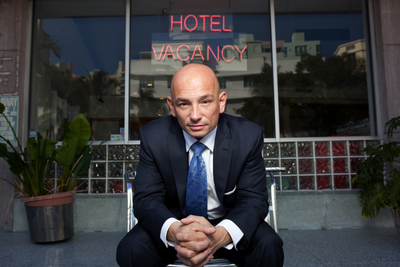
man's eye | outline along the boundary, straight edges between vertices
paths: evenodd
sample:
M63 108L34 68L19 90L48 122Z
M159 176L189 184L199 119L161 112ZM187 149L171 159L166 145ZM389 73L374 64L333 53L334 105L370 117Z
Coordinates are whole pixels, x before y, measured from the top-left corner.
M179 106L183 107L188 105L185 103L181 103L180 102Z

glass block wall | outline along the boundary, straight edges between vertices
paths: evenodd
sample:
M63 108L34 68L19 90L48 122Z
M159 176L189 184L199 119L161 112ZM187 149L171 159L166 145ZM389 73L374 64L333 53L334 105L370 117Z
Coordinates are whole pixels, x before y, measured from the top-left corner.
M81 176L77 191L79 193L100 194L107 194L126 193L126 185L124 179L124 173L131 169L135 169L137 166L139 158L139 153L140 145L104 145L99 148L93 157L90 168L87 174Z
M365 158L361 151L368 146L377 146L381 141L361 140L355 141L304 141L273 143L264 143L263 156L267 167L275 167L279 166L286 167L286 172L282 173L274 173L278 191L298 190L302 191L309 190L334 190L353 189L352 180L356 174L361 163Z
M334 190L346 190L355 188L351 182L365 156L360 152L367 146L375 146L379 145L381 141L373 140L359 140L355 141L351 140L345 141L315 141L271 142L265 143L262 153L267 167L286 167L286 172L280 173L274 173L278 191ZM139 153L140 145L103 145L96 152L93 158L89 171L80 178L80 183L78 189L78 193L96 194L113 194L126 192L126 187L123 175L126 171L137 167L139 159ZM57 170L58 175L61 170Z

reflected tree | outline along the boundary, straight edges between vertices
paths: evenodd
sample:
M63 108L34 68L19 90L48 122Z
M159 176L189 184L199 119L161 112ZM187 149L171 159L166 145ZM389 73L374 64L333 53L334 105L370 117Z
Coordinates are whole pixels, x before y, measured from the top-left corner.
M151 121L159 117L156 111L155 103L158 103L156 98L154 96L154 90L149 88L141 88L139 85L138 92L138 97L131 98L131 111L136 110L136 112L130 114L130 121L131 119L130 128L130 139L139 139L139 131L142 126Z
M272 78L272 69L269 65L265 64L262 70L261 74L257 75L250 78L254 85L251 92L253 96L245 101L242 107L236 110L236 113L258 124L263 128L265 137L273 137L275 131L274 114Z
M368 103L366 63L364 58L359 58L354 55L345 54L338 56L333 56L326 59L319 55L313 55L303 54L300 61L296 64L294 72L287 71L283 73L278 67L279 105L281 132L283 136L325 136L337 134L337 126L352 121L369 118ZM273 137L274 117L272 81L272 68L266 64L259 75L253 77L252 97L245 102L242 108L236 110L237 114L256 122L264 128L265 137Z
M98 101L104 104L104 96L109 96L114 95L119 84L118 80L103 70L96 70L92 72L87 76L77 76L72 73L72 63L68 62L61 62L54 64L49 57L52 52L57 58L61 58L62 50L53 39L50 39L47 34L40 30L36 37L41 41L36 45L33 55L32 84L31 123L30 128L44 133L49 128L53 139L61 140L63 133L62 127L63 121L70 119L79 113L83 113L89 120L91 115L91 96L95 96ZM95 106L92 112L94 114L99 106ZM103 104L102 111L106 107ZM107 107L114 109L116 107Z
M96 70L88 74L91 90L94 96L95 95L96 96L98 101L102 103L104 103L103 95L112 95L115 91L116 88L119 84L118 80L111 77L107 72L100 69L101 70Z

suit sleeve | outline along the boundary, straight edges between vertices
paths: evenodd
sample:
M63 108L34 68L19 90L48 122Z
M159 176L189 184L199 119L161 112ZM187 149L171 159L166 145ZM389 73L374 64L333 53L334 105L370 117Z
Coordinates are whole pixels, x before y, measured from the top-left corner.
M146 138L146 135L141 128L141 137L140 160L137 169L137 175L134 181L135 188L134 197L134 212L141 226L150 234L153 239L159 246L164 246L160 238L160 232L163 224L168 218L175 217L165 205L165 200L166 190L164 182L154 159L153 150L149 148Z
M233 171L230 175L235 175L235 173L239 173L237 180L236 204L226 216L225 218L233 221L242 231L244 235L237 247L239 249L243 249L247 248L248 242L255 232L259 224L263 222L268 213L269 206L268 203L268 192L266 182L265 165L262 156L263 138L262 129L260 129L250 143L246 142L241 142L245 145L249 147L248 152L246 155L241 154L241 157L234 159L231 166ZM251 139L248 135L246 140L251 140ZM242 153L246 150L242 148ZM241 163L238 161L244 161Z

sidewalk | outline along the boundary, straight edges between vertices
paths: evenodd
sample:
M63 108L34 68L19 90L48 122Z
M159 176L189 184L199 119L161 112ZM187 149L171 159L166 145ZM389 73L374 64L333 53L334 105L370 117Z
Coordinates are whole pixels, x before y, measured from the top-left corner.
M284 242L285 260L285 266L380 266L384 267L393 266L400 266L400 232L394 228L381 228L379 229L315 230L300 231L288 230L281 230L279 233ZM117 266L115 259L116 246L125 233L119 232L96 232L92 233L76 232L74 237L68 241L54 244L40 245L35 244L30 241L29 233L0 233L0 266L14 266L24 267L31 266Z

